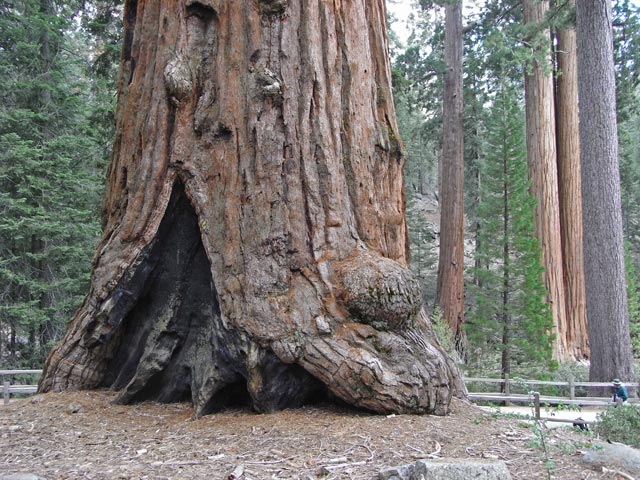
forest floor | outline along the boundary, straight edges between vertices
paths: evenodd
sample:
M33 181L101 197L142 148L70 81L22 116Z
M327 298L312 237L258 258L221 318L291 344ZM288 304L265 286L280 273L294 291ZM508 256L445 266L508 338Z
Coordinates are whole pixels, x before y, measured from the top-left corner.
M513 479L614 479L611 473L603 474L585 464L578 451L587 447L593 436L569 428L545 429L542 436L523 420L486 411L454 399L451 415L445 417L405 415L375 415L343 407L323 404L269 414L256 414L240 408L195 419L190 404L159 404L150 402L129 406L111 404L115 394L106 390L39 395L0 406L0 480L6 473L30 473L49 480L60 479L222 479L374 479L382 468L407 464L426 458L489 459L505 461ZM542 439L547 447L548 457L541 446Z

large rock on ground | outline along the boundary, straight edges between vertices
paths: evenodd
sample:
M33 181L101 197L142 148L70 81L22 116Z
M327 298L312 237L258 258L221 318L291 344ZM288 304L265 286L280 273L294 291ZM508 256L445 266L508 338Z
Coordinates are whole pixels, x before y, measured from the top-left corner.
M640 476L640 450L623 444L599 443L589 450L583 451L581 453L583 461L593 467L598 468L604 467L617 470L622 470L636 477Z
M379 480L458 480L462 479L487 480L510 480L511 476L504 462L497 462L475 461L455 459L441 459L437 460L419 460L413 465L406 465L398 467L394 467L381 471L379 475Z

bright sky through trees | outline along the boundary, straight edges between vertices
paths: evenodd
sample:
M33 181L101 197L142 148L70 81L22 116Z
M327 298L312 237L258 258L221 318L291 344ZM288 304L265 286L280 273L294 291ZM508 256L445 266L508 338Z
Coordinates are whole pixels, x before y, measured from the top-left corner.
M410 33L409 20L412 13L418 8L415 4L415 0L387 0L386 4L388 10L397 20L392 27L400 40L405 43ZM480 11L483 0L464 0L464 5L463 14L465 24L469 21L470 17L476 14ZM640 7L640 0L632 0L631 3Z

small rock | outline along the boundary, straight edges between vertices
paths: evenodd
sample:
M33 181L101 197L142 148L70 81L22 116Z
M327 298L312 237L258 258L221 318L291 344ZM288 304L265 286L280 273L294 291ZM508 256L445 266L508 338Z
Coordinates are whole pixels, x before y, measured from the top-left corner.
M83 409L81 405L77 404L69 404L66 409L67 413L72 414L81 413Z
M31 404L38 404L43 402L44 401L44 397L40 395L36 396L31 399Z
M397 467L387 468L379 472L379 480L410 480L414 478L413 475L415 467L412 463L408 465L398 466Z

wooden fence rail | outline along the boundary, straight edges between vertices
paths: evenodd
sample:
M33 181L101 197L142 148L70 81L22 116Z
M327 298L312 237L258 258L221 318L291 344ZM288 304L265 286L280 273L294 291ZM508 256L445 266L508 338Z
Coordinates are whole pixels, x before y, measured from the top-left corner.
M600 382L548 381L493 378L463 377L465 384L476 383L504 384L504 391L483 393L479 392L469 392L469 400L476 401L515 403L521 403L527 405L533 405L536 419L540 419L540 405L553 405L604 406L612 404L610 397L575 397L575 387L611 387L610 382ZM37 385L28 385L12 384L7 377L23 375L41 375L43 370L0 370L0 379L2 384L3 398L5 404L9 403L11 394L37 394ZM549 396L543 396L536 392L528 394L511 394L511 386L550 386L569 387L569 397ZM640 384L631 382L624 384L631 389L637 388ZM569 420L563 420L546 418L547 421L559 421L572 422ZM632 403L638 403L638 398L628 399Z
M466 385L473 382L478 383L495 383L504 385L503 391L487 394L488 395L498 395L509 396L513 386L524 386L528 387L541 386L548 386L569 387L569 400L580 398L587 400L602 401L603 397L576 397L575 387L611 387L611 382L577 382L572 379L568 381L543 381L533 380L513 379L508 377L504 378L490 378L464 377L463 379ZM635 382L624 382L631 394L640 384ZM558 400L562 399L567 397L557 397ZM571 402L564 401L564 403L571 404ZM554 397L549 397L552 401Z
M541 417L541 405L564 405L587 406L612 406L612 397L598 397L576 396L574 387L611 387L611 382L576 382L572 380L565 382L528 380L515 379L464 377L465 384L476 382L481 383L504 384L503 392L479 393L468 393L469 399L473 401L500 402L508 405L513 402L532 406L535 419L553 422L561 422L586 425L591 422L582 419L576 420L563 419L551 417ZM526 394L510 394L512 385L523 386L552 386L569 387L569 397L549 396L542 396L538 391L533 391ZM624 382L630 392L637 388L640 384L633 382ZM628 403L638 403L638 398L629 398Z
M42 370L0 370L0 378L2 385L3 398L4 404L8 404L10 400L10 396L13 394L33 394L37 393L37 385L27 385L13 384L6 378L21 375L42 375Z

